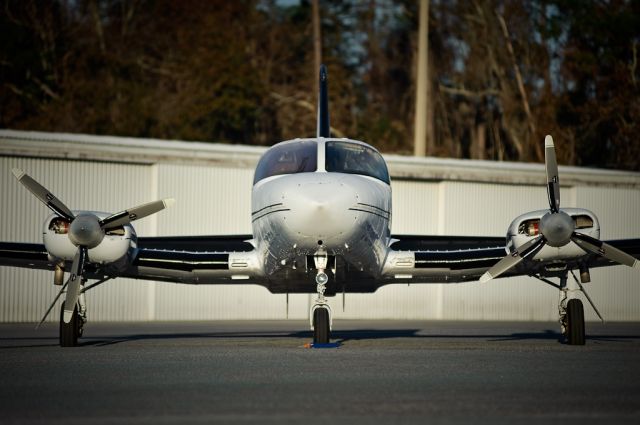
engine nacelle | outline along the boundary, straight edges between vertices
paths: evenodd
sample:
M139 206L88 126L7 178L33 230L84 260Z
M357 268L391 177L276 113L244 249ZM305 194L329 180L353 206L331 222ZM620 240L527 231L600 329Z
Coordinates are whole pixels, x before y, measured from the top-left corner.
M521 215L514 220L509 227L507 234L507 244L506 248L508 253L513 253L516 248L521 246L531 239L539 236L539 229L540 221L544 215L550 212L547 210L538 210ZM563 208L562 211L572 218L577 232L599 239L600 237L600 228L598 220L594 213L585 209L573 208ZM547 244L531 259L541 261L559 261L578 258L583 256L587 253L572 241L569 241L566 245L559 247L553 247Z
M127 224L113 229L107 230L103 239L98 245L92 248L88 249L88 261L95 264L104 264L115 263L120 260L128 253L130 249L136 247L137 236L134 229L131 225ZM52 259L72 261L78 249L69 238L68 234L70 226L70 222L66 219L52 213L45 221L43 225L43 239L45 247ZM79 215L88 213L94 215L100 219L104 219L112 214L96 212L73 211L74 215Z

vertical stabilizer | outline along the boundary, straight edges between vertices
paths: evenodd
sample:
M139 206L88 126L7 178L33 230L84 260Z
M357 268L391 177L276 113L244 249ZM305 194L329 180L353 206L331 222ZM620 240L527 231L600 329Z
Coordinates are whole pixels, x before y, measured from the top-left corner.
M327 71L326 67L323 63L320 67L319 80L318 108L317 127L317 137L330 137L330 126L329 117L328 100L327 77Z

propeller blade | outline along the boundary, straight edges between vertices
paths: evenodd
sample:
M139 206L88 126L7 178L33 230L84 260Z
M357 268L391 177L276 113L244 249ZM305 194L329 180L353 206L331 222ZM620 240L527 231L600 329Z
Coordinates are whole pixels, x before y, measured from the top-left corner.
M574 232L571 239L574 242L586 251L599 255L617 263L636 268L640 268L640 261L634 257L604 242L581 233Z
M552 137L548 134L545 138L545 161L547 181L547 188L550 210L554 213L558 213L560 206L560 194L558 170L554 144Z
M517 265L525 258L534 253L546 243L542 236L539 237L531 240L519 247L511 254L504 257L481 276L480 281L482 283L488 282L490 280L499 276Z
M158 212L175 204L175 199L171 198L156 201L135 207L112 215L100 221L100 226L105 230L107 230L121 226Z
M12 172L18 181L22 184L50 209L60 216L72 221L75 217L69 208L61 201L35 180L21 170L16 168L13 168Z
M80 294L80 286L82 279L82 275L87 253L87 248L83 246L80 246L74 258L70 277L67 283L67 292L65 302L65 308L63 318L64 323L70 323L73 316L73 313Z

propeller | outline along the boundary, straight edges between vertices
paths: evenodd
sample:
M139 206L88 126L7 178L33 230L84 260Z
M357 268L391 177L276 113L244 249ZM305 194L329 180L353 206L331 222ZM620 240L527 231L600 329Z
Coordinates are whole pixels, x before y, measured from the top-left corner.
M66 283L67 291L63 319L64 323L70 323L80 293L85 264L88 260L88 250L97 246L102 242L106 231L116 228L158 212L173 205L176 201L170 198L147 203L109 216L101 220L93 214L84 212L75 215L67 206L44 187L20 169L14 168L12 172L16 179L57 215L70 221L68 236L69 240L78 248L74 257L69 279Z
M525 258L535 255L545 244L555 247L562 247L572 241L582 248L587 252L597 254L614 262L640 269L640 262L634 257L606 243L587 235L576 232L574 220L567 214L560 210L560 194L558 170L554 143L551 135L546 135L545 140L545 163L547 183L547 192L549 204L549 211L540 219L539 230L540 236L526 242L502 259L481 276L479 281L483 283L495 278L516 266Z

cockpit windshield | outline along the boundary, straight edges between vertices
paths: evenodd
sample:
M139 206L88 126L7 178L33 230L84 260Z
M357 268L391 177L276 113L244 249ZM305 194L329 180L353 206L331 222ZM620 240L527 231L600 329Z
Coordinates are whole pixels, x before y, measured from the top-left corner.
M390 185L389 175L385 162L380 154L375 150L364 145L339 141L328 141L326 144L326 163L325 167L327 172L336 172L365 175L376 178Z
M309 172L315 172L317 169L317 142L314 140L300 141L292 143L286 143L272 147L261 158L258 163L254 176L254 184L265 178L277 175L291 174Z

